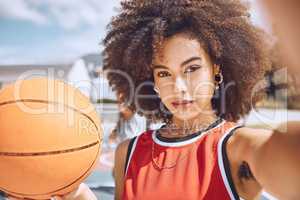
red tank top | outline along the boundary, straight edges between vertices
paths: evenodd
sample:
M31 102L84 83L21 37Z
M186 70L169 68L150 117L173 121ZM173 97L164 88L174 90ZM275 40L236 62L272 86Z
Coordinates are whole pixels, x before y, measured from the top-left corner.
M238 127L235 123L227 122L223 120L207 131L189 138L179 141L166 141L159 137L154 130L150 130L141 134L140 136L136 137L132 144L132 148L128 152L129 157L125 172L124 187L122 199L125 200L202 200L222 200L239 199L236 191L234 187L230 172L229 164L226 153L225 146L226 142L235 129Z

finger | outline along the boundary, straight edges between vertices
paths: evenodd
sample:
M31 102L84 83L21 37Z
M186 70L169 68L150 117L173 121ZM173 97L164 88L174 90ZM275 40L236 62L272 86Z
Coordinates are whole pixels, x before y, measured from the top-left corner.
M59 196L53 196L53 198L52 196L50 200L63 200L63 198Z
M21 200L23 199L11 196L9 196L5 199L8 200Z
M57 195L52 197L51 200L63 200L74 199L75 197L75 193L77 192L78 188L76 190L66 194L62 195Z

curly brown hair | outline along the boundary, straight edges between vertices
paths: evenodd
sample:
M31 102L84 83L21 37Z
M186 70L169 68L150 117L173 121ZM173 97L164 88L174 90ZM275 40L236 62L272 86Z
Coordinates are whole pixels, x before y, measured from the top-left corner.
M225 103L222 108L222 98L213 98L212 103L215 110L225 119L235 121L250 111L251 107L259 98L251 98L252 91L256 83L263 79L265 71L270 68L269 55L263 32L251 23L248 8L238 0L128 0L122 2L118 15L114 17L107 27L108 32L103 41L104 46L103 57L104 70L110 70L107 76L110 84L114 90L125 95L124 102L130 100L130 82L120 72L124 72L131 78L133 87L136 92L133 96L137 101L130 101L130 107L139 113L154 121L161 120L165 122L171 118L172 114L161 108L162 102L153 89L153 71L151 66L154 55L161 49L164 39L180 32L188 32L203 45L213 62L220 65L224 78L223 84L236 83L233 87L226 88ZM149 98L140 95L150 95L157 98Z

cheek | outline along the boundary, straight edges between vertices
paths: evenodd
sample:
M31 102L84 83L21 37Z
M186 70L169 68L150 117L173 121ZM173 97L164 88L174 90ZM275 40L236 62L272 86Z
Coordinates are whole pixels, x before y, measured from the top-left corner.
M198 74L198 76L191 77L191 83L189 87L190 87L191 95L195 98L203 98L206 96L211 97L211 94L213 94L215 87L214 82L210 74L208 75L209 74L200 73L202 74Z
M160 98L163 103L168 107L171 106L171 103L174 99L174 94L172 90L173 89L167 89L163 90L160 94Z

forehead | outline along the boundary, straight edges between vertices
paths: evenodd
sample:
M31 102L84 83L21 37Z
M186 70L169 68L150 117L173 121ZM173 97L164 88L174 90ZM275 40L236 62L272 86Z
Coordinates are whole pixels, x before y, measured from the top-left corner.
M156 64L164 64L168 65L169 64L181 62L186 60L192 57L200 57L204 59L207 57L207 56L203 48L200 43L197 39L192 38L186 34L182 33L180 33L165 39L163 42L161 51L154 55L153 63Z

